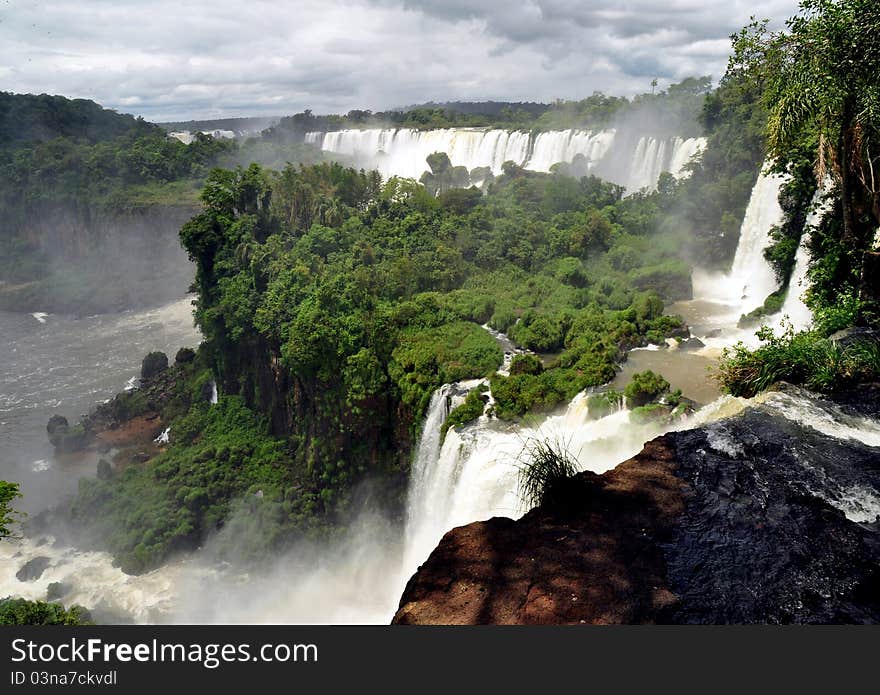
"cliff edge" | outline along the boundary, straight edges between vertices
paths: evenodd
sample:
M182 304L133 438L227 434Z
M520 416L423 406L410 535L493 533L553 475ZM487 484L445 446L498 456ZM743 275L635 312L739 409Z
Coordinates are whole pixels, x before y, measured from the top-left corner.
M880 623L880 400L876 385L844 399L860 404L856 410L846 403L839 405L787 388L732 418L649 441L640 454L602 475L586 472L569 479L565 506L538 506L519 520L496 518L450 530L407 584L394 624L579 623Z

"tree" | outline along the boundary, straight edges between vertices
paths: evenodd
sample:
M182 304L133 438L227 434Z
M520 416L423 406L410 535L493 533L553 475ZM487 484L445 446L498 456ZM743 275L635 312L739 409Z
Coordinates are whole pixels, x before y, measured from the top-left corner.
M11 533L11 526L14 521L13 517L16 513L12 507L12 502L17 498L22 497L19 488L19 484L0 480L0 539L8 537Z
M769 112L767 131L769 153L782 160L804 142L812 138L817 141L816 172L819 181L829 175L836 184L842 212L841 245L861 263L862 273L861 289L865 307L873 301L866 294L870 278L869 263L876 260L871 252L874 230L880 222L880 80L880 4L874 0L802 0L799 14L788 21L788 31L768 34L765 23L754 23L735 38L735 53L731 64L742 66L764 84L764 100Z

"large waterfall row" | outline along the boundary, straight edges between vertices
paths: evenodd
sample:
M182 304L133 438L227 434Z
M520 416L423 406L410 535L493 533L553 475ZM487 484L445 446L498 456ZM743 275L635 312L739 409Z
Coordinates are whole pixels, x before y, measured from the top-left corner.
M463 166L470 170L488 166L496 175L501 173L503 162L511 161L530 170L546 172L556 163L570 163L581 157L587 170L626 187L630 191L655 187L660 174L666 170L676 176L684 175L684 166L706 145L703 138L625 138L613 130L596 131L568 130L542 132L534 135L527 132L496 129L452 128L427 130L401 129L355 129L307 133L306 141L326 151L353 157L364 165L376 167L383 175L419 178L426 169L426 157L435 152L446 152L453 166Z

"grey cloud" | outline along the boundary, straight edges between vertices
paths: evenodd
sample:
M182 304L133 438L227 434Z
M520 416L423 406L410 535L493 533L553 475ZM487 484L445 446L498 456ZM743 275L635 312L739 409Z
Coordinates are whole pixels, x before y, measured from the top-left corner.
M598 90L627 95L648 89L652 76L664 83L691 74L720 74L726 63L727 37L755 13L753 0L512 0L505 2L472 0L301 0L291 3L258 0L248 3L157 0L147 3L124 0L88 4L72 0L53 0L33 5L0 5L0 78L3 90L47 92L92 98L103 104L153 119L258 114L286 114L309 107L318 112L343 111L357 107L379 109L427 100L462 99L545 100L582 97ZM796 9L796 0L768 0L758 11L778 24Z

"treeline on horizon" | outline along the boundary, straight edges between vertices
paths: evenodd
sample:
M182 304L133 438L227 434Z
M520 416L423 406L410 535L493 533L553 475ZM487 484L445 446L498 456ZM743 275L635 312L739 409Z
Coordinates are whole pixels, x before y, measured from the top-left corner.
M402 128L427 129L457 127L484 127L536 131L567 129L596 130L631 121L648 134L673 134L689 137L702 135L699 118L705 96L712 90L711 77L688 77L662 91L637 95L631 99L596 92L581 100L557 100L551 104L528 102L465 102L429 103L417 106L378 112L356 109L344 114L316 115L310 110L280 119L278 123L264 131L264 137L274 140L299 139L307 132L336 130L350 128Z

